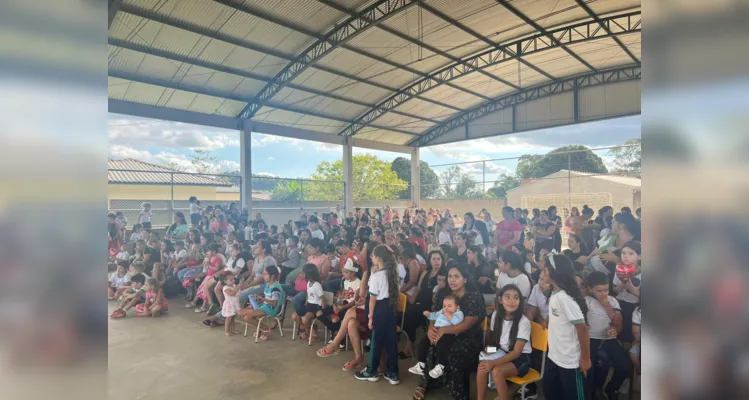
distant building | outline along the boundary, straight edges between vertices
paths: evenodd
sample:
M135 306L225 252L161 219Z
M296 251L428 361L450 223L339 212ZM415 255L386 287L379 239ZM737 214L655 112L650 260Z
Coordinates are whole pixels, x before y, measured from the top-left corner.
M641 179L633 177L595 174L576 171L561 170L553 174L537 179L522 182L520 186L507 192L507 202L509 206L531 209L535 208L544 209L556 204L560 215L564 218L568 215L570 207L578 207L581 211L584 204L596 211L604 205L612 205L617 212L624 206L630 207L633 211L641 205Z

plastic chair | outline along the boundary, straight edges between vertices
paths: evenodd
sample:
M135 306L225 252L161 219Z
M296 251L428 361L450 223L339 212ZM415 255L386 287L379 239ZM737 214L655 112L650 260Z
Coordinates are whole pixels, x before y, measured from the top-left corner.
M255 335L255 343L258 343L261 323L267 319L274 319L277 323L279 332L281 337L283 337L283 331L282 327L284 319L284 315L287 303L287 298L284 298L282 303L281 308L276 316L266 315L258 319L258 323ZM250 324L245 321L245 330L244 335L246 338Z
M325 291L323 294L324 301L327 306L332 306L334 299L334 293ZM298 326L295 320L294 322L292 333L292 340L295 340L295 333L297 333ZM319 320L316 316L310 323L310 329L314 329L314 324ZM327 342L328 330L325 326L324 334L324 338L323 342ZM310 335L308 339L308 345L311 346L312 342L312 336Z
M543 352L542 364L540 373L534 369L531 369L524 377L513 377L506 379L510 382L521 385L521 400L525 400L525 389L528 384L537 382L542 380L544 373L548 347L548 331L535 322L531 322L531 344L533 348Z

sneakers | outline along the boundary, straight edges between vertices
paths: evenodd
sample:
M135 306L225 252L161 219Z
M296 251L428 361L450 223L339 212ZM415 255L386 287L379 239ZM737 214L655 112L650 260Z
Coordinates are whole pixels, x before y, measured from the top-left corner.
M421 362L419 362L414 366L408 369L409 372L416 375L423 376L424 372L425 364Z
M354 376L357 380L375 382L379 381L380 376L376 373L374 374L370 374L366 369L363 370L355 373Z
M433 378L434 379L436 379L443 375L444 371L444 366L440 364L438 364L430 371L429 372L429 376Z
M386 373L385 372L384 377L391 385L398 385L399 383L399 378L397 374L393 373Z

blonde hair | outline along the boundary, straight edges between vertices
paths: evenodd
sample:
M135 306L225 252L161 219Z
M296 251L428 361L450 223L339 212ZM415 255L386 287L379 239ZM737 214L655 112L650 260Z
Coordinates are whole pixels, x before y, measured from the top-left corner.
M149 278L146 282L146 284L150 285L154 290L155 292L159 292L160 290L160 282L155 278Z

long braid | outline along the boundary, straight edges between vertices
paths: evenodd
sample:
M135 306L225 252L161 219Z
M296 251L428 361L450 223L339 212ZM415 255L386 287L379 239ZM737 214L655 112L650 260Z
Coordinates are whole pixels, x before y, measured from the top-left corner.
M388 245L378 245L373 251L374 256L383 260L383 267L386 273L388 284L388 292L390 301L394 311L397 311L400 292L399 278L397 268L396 254Z
M547 262L547 268L549 268L551 279L558 288L566 292L579 306L583 314L586 323L587 325L587 316L588 308L583 294L576 281L572 262L567 256L561 255L550 255L548 257L553 257L553 264L550 259Z

